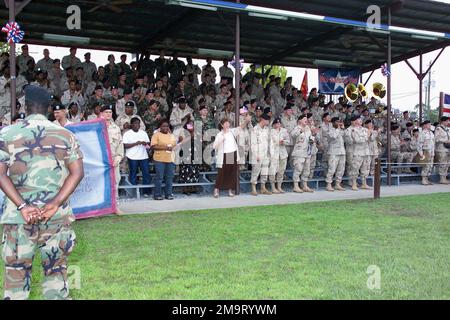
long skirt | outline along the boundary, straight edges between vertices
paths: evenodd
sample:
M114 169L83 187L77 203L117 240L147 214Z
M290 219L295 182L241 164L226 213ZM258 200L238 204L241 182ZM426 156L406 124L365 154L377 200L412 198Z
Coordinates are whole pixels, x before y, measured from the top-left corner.
M236 175L238 163L237 165L237 152L232 153L228 153L224 154L224 160L222 168L218 168L218 173L216 183L214 187L220 190L230 190L228 189L234 190L236 189L237 179L237 175Z

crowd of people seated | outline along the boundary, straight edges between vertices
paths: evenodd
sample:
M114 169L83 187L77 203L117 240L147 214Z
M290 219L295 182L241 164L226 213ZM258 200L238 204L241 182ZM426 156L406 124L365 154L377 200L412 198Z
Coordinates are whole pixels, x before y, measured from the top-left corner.
M270 69L264 74L258 73L254 65L243 75L240 83L233 86L234 72L226 58L217 72L209 57L203 66L196 65L189 56L184 63L174 52L170 58L163 49L158 58L152 60L149 52L128 64L126 55L120 55L120 63L112 53L101 67L92 62L90 53L86 53L82 62L77 56L77 48L70 48L70 53L62 59L51 57L48 49L44 49L42 58L36 59L29 55L27 45L23 45L21 54L17 56L16 94L18 115L11 119L10 106L11 93L9 56L4 52L0 57L0 123L4 126L20 121L25 117L23 88L26 84L39 86L48 90L53 95L47 118L63 126L103 117L107 123L117 183L123 173L128 173L130 184L138 184L138 171L142 172L142 184L151 184L149 161L154 164L153 197L158 200L173 199L172 183L175 169L180 183L193 184L199 181L199 172L217 169L218 173L214 196L218 197L221 189L228 190L230 196L234 196L236 181L236 166L251 171L252 195L282 193L287 167L293 168L293 192L313 192L308 184L320 162L327 185L326 191L345 191L342 181L345 174L349 176L351 190L369 189L366 178L374 173L375 159L385 154L387 145L386 123L387 115L386 107L373 97L367 102L360 100L349 104L344 96L335 101L329 101L314 88L309 92L303 92L294 86L290 76L282 83L281 78L270 74ZM407 112L391 123L392 138L391 143L392 163L398 164L422 163L422 184L430 185L429 177L436 161L441 184L448 184L449 152L450 138L448 117L442 117L438 123L413 121ZM186 186L183 191L187 194L199 192L195 186ZM236 90L240 92L239 115L236 116ZM143 195L150 198L152 191L147 188ZM411 174L410 167L397 169ZM361 177L361 186L356 182ZM260 182L260 193L256 188Z

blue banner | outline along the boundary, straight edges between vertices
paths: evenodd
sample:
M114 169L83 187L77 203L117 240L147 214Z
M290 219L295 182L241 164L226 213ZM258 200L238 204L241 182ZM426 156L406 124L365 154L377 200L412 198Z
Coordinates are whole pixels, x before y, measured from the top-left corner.
M103 215L116 212L115 185L115 179L107 129L105 120L93 120L70 125L64 127L76 134L83 155L84 177L70 199L71 206L77 219Z
M318 73L319 77L319 92L323 94L336 94L343 95L344 93L345 86L350 83L358 84L360 74L359 70L355 69L326 69L320 68Z

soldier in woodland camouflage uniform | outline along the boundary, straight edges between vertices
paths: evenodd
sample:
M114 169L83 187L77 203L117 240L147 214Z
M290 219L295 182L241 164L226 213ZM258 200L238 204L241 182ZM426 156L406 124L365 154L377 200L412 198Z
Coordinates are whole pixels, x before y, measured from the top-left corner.
M26 90L26 104L30 114L23 122L4 128L0 133L0 187L7 196L0 221L3 225L2 256L5 267L4 286L4 299L27 299L30 293L32 264L35 253L39 250L44 271L43 294L46 299L69 299L69 290L67 276L67 258L74 248L76 237L70 225L75 219L68 200L83 176L82 154L75 136L71 132L56 124L49 122L45 116L51 99L45 89L30 85ZM9 177L5 174L9 168Z
M148 102L148 106L144 109L140 111L142 111L142 119L145 125L146 129L146 131L150 139L151 139L152 136L154 131L158 129L159 125L159 122L164 118L160 110L160 103L153 99Z

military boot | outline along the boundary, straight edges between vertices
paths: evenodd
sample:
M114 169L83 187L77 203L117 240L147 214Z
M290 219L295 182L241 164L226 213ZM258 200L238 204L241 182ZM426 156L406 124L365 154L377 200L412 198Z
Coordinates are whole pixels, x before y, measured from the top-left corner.
M282 182L278 182L277 184L277 188L279 192L280 193L282 194L286 192L282 189Z
M299 186L298 182L294 182L294 186L293 191L296 193L302 193L304 192Z
M302 185L302 189L306 192L311 193L315 192L313 190L309 188L307 182L303 182Z
M256 196L258 195L256 188L256 184L253 184L252 182L252 188L251 195Z
M268 191L266 188L265 183L261 183L261 194L266 195L272 195L272 192Z
M371 190L371 188L367 185L366 178L362 178L362 184L361 189L367 190Z
M449 182L446 178L445 176L441 176L440 178L440 182L438 183L448 185L449 183Z
M346 191L346 189L342 186L340 181L336 181L334 189L338 191Z
M352 178L351 180L352 184L351 182L352 188L350 188L354 191L359 191L358 186L356 180L356 178Z
M330 192L334 192L335 190L333 188L331 183L327 183L326 190Z
M271 192L274 194L278 194L280 193L275 186L275 182L270 182L271 188Z

